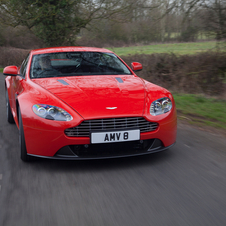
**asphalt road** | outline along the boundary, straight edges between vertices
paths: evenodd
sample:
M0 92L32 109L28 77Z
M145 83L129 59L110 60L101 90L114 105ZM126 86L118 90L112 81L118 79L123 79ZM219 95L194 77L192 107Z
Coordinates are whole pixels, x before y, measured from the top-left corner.
M85 161L67 161L41 160L30 163L25 163L20 160L18 142L18 130L16 125L11 125L6 122L4 91L4 77L0 73L0 211L0 226L86 226L178 226L190 225L195 226L226 226L226 141L224 137L201 131L181 124L178 129L177 144L169 150L164 152L145 156L111 160Z

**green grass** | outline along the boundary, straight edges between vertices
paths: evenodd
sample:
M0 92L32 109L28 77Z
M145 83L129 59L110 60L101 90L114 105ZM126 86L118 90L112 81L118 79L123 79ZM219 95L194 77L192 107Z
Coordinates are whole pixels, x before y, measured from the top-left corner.
M209 41L207 42L203 42L185 43L165 44L148 45L144 46L121 47L113 48L107 48L109 49L116 53L117 55L122 56L138 54L143 54L164 53L173 53L181 55L186 54L193 54L205 51L214 49L216 46L216 42L214 41Z
M198 95L186 94L180 95L182 94L175 94L173 95L175 100L178 113L178 118L185 119L192 124L200 125L209 126L226 130L226 100L219 100L212 98L206 98Z
M0 68L0 73L4 72L3 71L3 68Z

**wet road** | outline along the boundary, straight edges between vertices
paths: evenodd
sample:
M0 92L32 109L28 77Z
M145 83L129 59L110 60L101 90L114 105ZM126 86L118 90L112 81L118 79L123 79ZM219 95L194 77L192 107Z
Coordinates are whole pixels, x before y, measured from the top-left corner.
M178 132L177 144L168 151L147 156L111 160L85 161L65 161L41 160L30 163L25 163L20 160L18 142L18 130L16 125L11 125L6 122L4 91L4 77L0 73L0 199L0 226L46 226L50 225L59 226L65 225L70 226L111 226L115 225L124 226L150 226L161 226L165 225L170 226L184 225L199 226L226 226L226 141L224 137L197 130L188 126L179 125Z

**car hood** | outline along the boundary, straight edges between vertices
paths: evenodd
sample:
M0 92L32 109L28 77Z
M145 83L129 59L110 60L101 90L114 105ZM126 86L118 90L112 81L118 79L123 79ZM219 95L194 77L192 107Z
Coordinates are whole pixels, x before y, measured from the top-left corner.
M73 77L51 78L35 79L33 81L52 93L70 106L85 119L99 118L104 117L114 117L133 116L142 115L144 110L145 91L143 82L140 78L132 75L126 75L118 76L112 75L110 76L85 76Z

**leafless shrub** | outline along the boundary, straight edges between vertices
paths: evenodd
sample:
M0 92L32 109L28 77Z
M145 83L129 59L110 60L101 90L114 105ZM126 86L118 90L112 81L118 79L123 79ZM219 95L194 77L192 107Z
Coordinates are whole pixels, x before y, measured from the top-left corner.
M128 56L123 58L127 63L131 63L133 61L137 61L143 64L144 70L138 73L139 76L148 80L154 83L162 86L166 88L177 92L196 93L203 93L209 95L221 95L224 91L226 76L226 53L222 52L206 52L194 55L188 55L178 56L174 54L162 54L142 55Z
M0 66L3 67L10 65L17 65L19 66L22 62L24 58L25 58L29 51L29 50L20 49L9 47L0 47Z
M7 27L5 26L3 30L2 28L2 34L1 34L4 39L4 43L3 43L5 47L11 47L25 49L30 49L39 48L43 46L43 44L40 39L39 39L25 27L19 26L15 28L11 27Z

